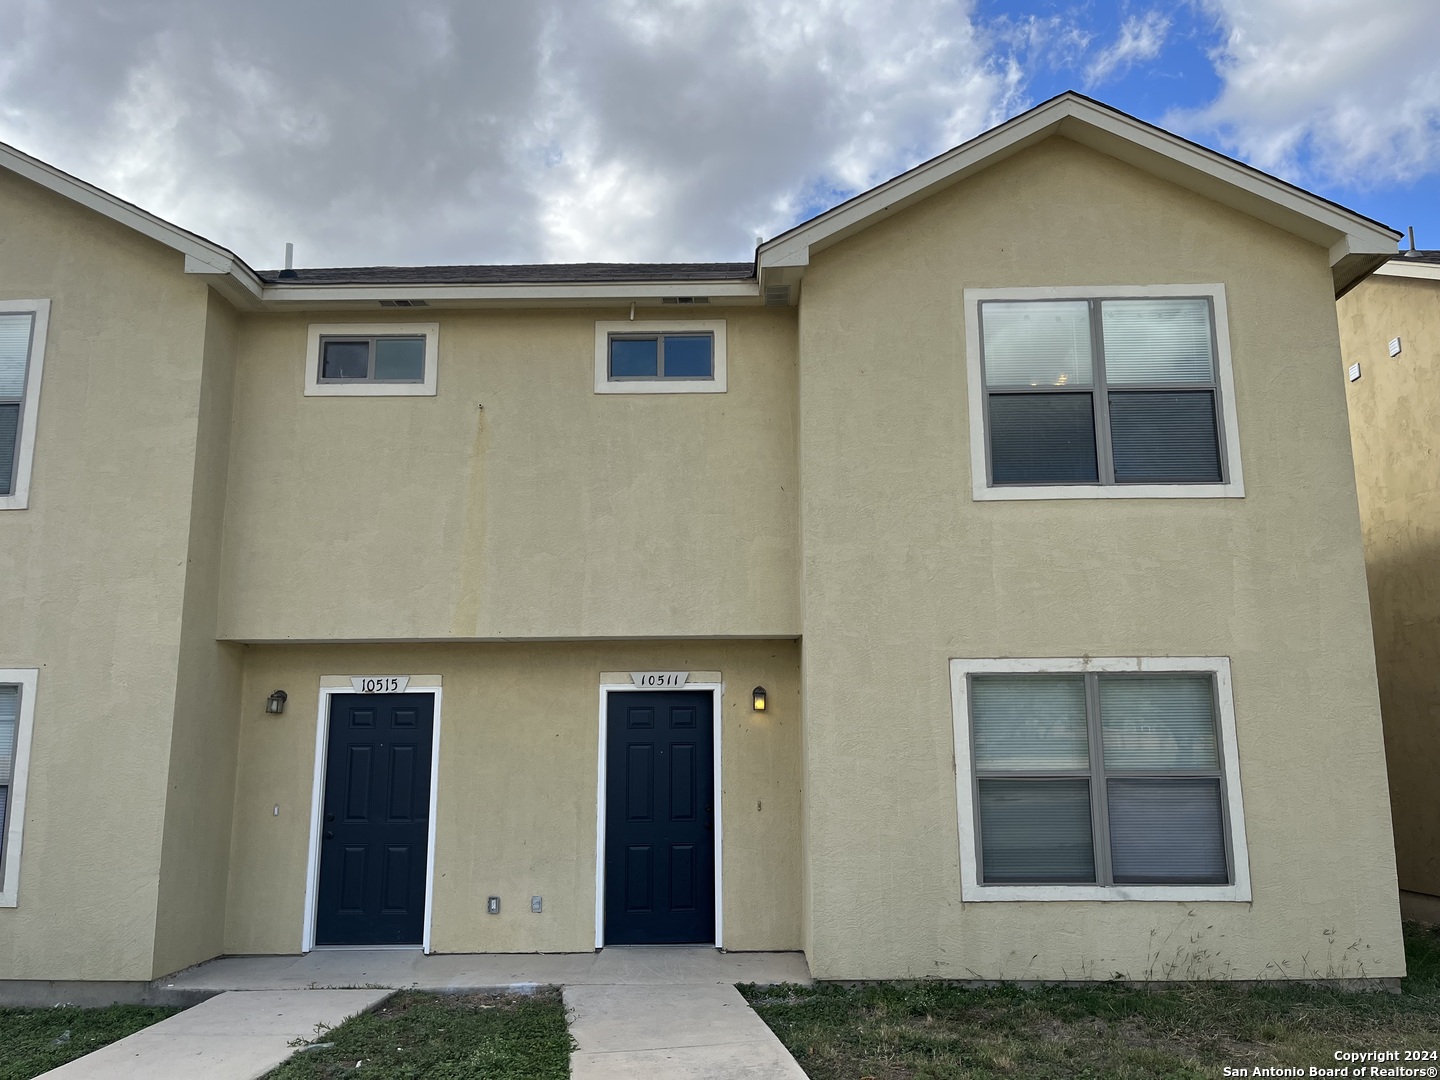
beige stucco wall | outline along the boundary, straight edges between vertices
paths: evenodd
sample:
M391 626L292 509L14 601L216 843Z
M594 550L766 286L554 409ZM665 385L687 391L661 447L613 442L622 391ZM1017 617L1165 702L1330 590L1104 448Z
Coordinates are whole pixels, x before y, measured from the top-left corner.
M0 978L145 979L152 974L167 779L188 549L207 290L202 280L183 276L181 256L0 170L0 298L52 299L29 509L0 513L0 666L39 667L18 907L0 910Z
M222 532L231 425L237 319L229 305L212 292L207 312L178 666L157 909L153 970L156 977L216 956L222 951L232 820L243 646L215 641Z
M806 767L810 963L816 977L1134 978L1178 974L1194 977L1391 976L1403 970L1381 733L1336 324L1326 252L1065 140L1051 140L811 258L800 309ZM960 903L952 714L946 662L953 657L1222 654L1231 657L1254 903ZM1246 494L1243 500L1088 500L974 503L970 491L963 292L966 287L1222 282L1226 284Z
M437 397L303 397L307 325L332 316L253 317L242 320L219 635L244 640L637 636L795 636L799 626L795 437L795 323L792 309L706 309L701 317L727 320L728 393L692 395L598 395L594 393L595 321L616 311L424 313L440 324Z
M1440 531L1440 381L1440 282L1374 276L1337 303L1344 364L1361 364L1361 379L1347 384L1355 465L1363 526L1390 781L1400 888L1416 892L1440 895L1440 753ZM1399 335L1402 353L1391 359L1387 343Z
M643 670L720 671L726 687L717 726L723 750L724 944L734 950L796 949L800 944L798 644L792 641L332 646L250 646L246 654L225 950L230 953L295 953L301 942L320 676L410 673L443 677L434 899L433 947L440 952L588 951L594 947L597 758L600 672ZM264 698L278 686L290 695L283 717L265 715ZM764 715L751 712L750 689L759 683L769 690L771 707ZM485 914L485 898L502 897L501 915ZM544 896L544 914L529 911L531 895Z

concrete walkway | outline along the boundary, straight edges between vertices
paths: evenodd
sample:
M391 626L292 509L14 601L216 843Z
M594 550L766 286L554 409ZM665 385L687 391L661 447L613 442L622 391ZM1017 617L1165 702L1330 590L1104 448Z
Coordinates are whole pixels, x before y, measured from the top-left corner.
M393 992L386 990L336 990L223 993L146 1029L42 1075L61 1080L255 1080L296 1052L293 1040L316 1038L316 1024L337 1026L347 1018L371 1008Z
M565 986L564 995L577 1048L571 1055L571 1080L805 1080L805 1074L767 1025L754 1013L733 985L696 984L688 985L605 985Z
M294 1053L293 1040L314 1038L316 1023L334 1026L403 988L444 991L529 989L541 985L561 985L577 1049L571 1054L572 1080L804 1080L804 1072L736 990L735 983L811 983L803 953L722 953L712 948L608 948L598 953L425 955L416 950L316 950L307 955L225 958L197 966L156 984L159 990L218 995L163 1022L44 1075L67 1080L253 1080Z

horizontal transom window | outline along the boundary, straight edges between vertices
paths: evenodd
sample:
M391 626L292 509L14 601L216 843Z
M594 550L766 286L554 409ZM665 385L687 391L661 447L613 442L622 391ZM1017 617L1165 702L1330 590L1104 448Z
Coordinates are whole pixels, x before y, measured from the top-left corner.
M361 324L311 324L307 346L305 395L310 396L432 396L436 394L439 328L437 323L381 323Z
M378 337L324 337L321 342L320 377L321 382L350 382L419 383L424 381L425 357L425 339L421 336L382 336Z
M1160 659L1144 664L1117 662L1111 670L1061 661L1048 671L1031 662L952 662L957 698L957 759L969 767L963 780L961 833L969 838L966 899L1062 899L1079 889L1078 898L1181 898L1175 890L1188 891L1190 898L1237 898L1237 859L1238 793L1230 790L1234 747L1227 744L1220 703L1228 697L1228 666L1216 661L1209 670L1193 662L1168 671Z
M710 333L675 333L647 335L612 334L609 338L609 376L610 380L639 379L712 379L714 374L713 362L714 340Z
M722 319L605 320L596 323L595 392L602 394L650 394L725 393L727 386L726 323Z
M1097 289L1098 295L1030 295L1054 290L967 291L972 328L972 414L977 421L977 497L998 498L1110 495L1244 494L1238 479L1238 446L1234 431L1220 287L1205 286L1183 296L1179 287L1157 287L1128 295L1119 288Z

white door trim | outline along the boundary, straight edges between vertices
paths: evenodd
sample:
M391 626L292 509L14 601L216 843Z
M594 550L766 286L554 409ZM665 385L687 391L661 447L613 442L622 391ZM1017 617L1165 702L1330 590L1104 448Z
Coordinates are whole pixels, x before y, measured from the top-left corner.
M325 770L328 742L330 704L332 695L355 693L350 676L322 676L317 711L315 753L302 937L302 952L307 953L315 948L315 930L317 910L320 837L323 813ZM427 829L426 889L422 949L428 955L432 950L432 927L442 701L441 677L437 676L411 676L405 689L399 693L434 695L430 790Z
M606 812L608 696L613 692L709 692L712 697L712 711L714 818L714 859L715 949L723 949L723 853L722 714L723 682L688 682L679 686L644 687L626 683L602 683L599 688L599 702L597 790L596 892L595 897L595 946L597 950L604 947L604 867L606 832Z

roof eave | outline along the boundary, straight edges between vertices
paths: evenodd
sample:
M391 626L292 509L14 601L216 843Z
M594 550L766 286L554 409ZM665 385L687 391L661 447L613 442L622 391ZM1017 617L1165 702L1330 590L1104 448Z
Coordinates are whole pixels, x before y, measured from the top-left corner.
M395 300L423 301L430 306L505 306L519 303L547 305L662 303L667 299L703 297L714 303L753 304L761 301L758 281L721 280L594 283L521 283L450 285L417 283L348 285L284 284L265 284L260 301L265 309L368 305Z
M216 288L235 302L251 307L261 296L261 283L257 275L234 253L109 193L6 144L0 142L0 166L180 253L185 257L185 273L210 275Z

